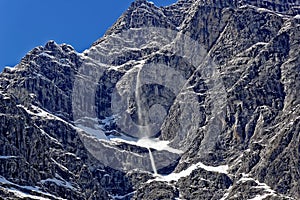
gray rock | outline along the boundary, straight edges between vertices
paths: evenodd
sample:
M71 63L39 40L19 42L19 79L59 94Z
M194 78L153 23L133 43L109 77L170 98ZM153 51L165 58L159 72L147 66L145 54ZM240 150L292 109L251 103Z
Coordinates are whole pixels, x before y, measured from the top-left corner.
M249 199L257 197L268 199L299 199L300 190L299 177L300 167L299 152L300 102L299 98L300 84L299 76L300 68L299 48L300 40L300 20L296 15L300 13L300 4L298 0L285 1L277 0L210 1L180 0L172 5L160 8L144 0L136 0L109 30L86 51L82 54L77 53L71 46L50 41L43 47L37 47L28 53L14 69L5 68L0 77L0 197L6 199L20 198L20 193L28 194L28 198L69 199ZM154 144L140 144L138 140L142 136L152 137ZM149 149L159 174L154 174ZM162 148L168 142L168 148ZM100 141L98 137L107 138Z

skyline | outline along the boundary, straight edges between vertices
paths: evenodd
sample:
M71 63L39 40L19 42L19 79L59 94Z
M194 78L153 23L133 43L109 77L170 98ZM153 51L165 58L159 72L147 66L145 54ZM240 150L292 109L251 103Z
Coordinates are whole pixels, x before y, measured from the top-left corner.
M74 47L77 52L81 52L90 47L92 43L103 36L107 29L113 25L116 21L128 8L134 0L110 1L103 2L96 0L87 0L83 2L80 0L65 0L67 1L53 0L51 2L36 0L23 1L15 0L0 0L0 7L0 71L2 72L3 68L7 66L12 67L19 63L22 58L32 49L37 46L44 46L47 41L52 40L59 44L64 43L68 44ZM165 6L176 2L176 0L151 0L158 6Z

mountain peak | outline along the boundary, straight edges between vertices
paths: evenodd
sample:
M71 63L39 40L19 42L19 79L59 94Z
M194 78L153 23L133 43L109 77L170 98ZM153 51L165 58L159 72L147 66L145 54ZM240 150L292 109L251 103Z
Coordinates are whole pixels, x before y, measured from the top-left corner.
M170 18L164 13L164 9L156 6L152 3L145 0L135 0L131 5L125 12L117 21L105 34L105 36L127 30L131 28L138 28L145 27L143 28L152 27L156 27L172 29L176 29L176 26ZM100 39L93 44L93 46L97 44L103 40L101 39ZM184 15L184 13L181 14Z
M145 3L149 3L148 2L147 0L136 0L132 3L136 5L137 5Z

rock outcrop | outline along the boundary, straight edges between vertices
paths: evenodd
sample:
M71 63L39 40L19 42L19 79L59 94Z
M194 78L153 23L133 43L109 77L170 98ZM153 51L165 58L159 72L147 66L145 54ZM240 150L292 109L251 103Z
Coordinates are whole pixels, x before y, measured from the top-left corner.
M107 32L88 49L82 53L77 53L71 46L50 41L43 47L37 47L31 51L13 68L5 68L0 77L0 198L11 199L203 199L300 199L300 102L299 98L300 84L300 59L299 55L300 37L300 2L296 0L245 0L241 1L201 0L180 0L175 4L160 8L144 0L136 0L131 6Z

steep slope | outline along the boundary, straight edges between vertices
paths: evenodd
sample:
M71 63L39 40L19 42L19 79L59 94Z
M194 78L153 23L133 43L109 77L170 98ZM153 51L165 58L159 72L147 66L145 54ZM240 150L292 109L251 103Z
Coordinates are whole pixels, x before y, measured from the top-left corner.
M300 134L299 74L300 70L299 48L300 38L300 2L296 0L288 1L222 1L180 0L175 4L160 8L144 0L136 0L107 33L82 54L77 53L71 46L50 41L43 47L37 47L27 54L15 68L6 68L0 76L0 173L0 194L1 198L54 199L299 199L300 189Z

